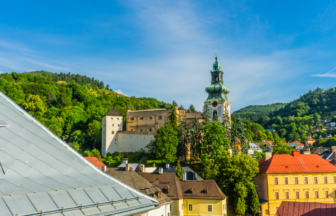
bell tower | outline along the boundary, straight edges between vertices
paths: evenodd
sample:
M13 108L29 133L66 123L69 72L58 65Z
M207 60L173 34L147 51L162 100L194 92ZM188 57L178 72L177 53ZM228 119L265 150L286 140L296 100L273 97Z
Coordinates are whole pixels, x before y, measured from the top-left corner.
M207 87L206 87L205 91L208 93L208 97L206 101L205 101L209 106L210 111L210 115L212 119L217 115L219 121L222 121L223 114L224 114L226 110L230 118L231 117L230 106L231 104L227 97L228 92L229 94L229 90L228 88L224 86L223 76L224 72L221 69L217 56L216 55L215 60L215 61L213 65L213 69L210 71L211 77L211 85Z

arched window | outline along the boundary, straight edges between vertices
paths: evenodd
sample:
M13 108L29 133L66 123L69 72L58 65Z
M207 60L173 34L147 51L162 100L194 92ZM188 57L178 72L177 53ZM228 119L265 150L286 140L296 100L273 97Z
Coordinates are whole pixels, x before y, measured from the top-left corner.
M218 78L216 74L215 77L215 81L218 81Z
M218 115L217 110L214 110L213 113L213 117L214 121L216 119L218 119Z

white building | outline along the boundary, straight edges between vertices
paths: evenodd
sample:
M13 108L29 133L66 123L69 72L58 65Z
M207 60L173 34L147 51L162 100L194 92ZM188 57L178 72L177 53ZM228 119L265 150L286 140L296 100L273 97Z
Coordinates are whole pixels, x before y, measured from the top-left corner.
M250 147L248 151L248 154L251 155L255 154L255 152L259 152L262 153L262 149L260 147L253 143L249 142L249 145Z

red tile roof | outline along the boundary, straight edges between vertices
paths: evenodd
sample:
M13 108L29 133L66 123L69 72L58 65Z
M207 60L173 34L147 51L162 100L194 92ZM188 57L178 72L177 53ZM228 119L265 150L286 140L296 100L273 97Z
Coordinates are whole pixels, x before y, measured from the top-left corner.
M261 173L311 173L332 172L336 172L336 167L318 155L314 154L302 154L298 151L293 151L292 155L285 154L281 155L275 155L268 160L264 162L259 164L259 168Z
M305 145L297 141L292 142L291 144L303 145Z
M316 141L316 140L310 137L306 140L311 141Z
M328 204L312 202L291 202L283 201L280 206L275 216L317 216L321 215L326 216L331 216L336 215L336 204Z
M105 164L100 161L100 160L95 157L92 157L88 156L90 157L85 157L85 159L86 159L99 169L102 170L102 166L106 166Z

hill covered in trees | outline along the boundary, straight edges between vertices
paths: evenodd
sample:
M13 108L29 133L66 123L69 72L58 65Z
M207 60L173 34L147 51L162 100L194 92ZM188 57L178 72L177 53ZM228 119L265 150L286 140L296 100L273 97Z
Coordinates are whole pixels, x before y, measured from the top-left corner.
M328 130L329 128L324 126L321 121L326 118L333 118L336 114L336 89L332 88L325 90L318 88L316 90L310 91L296 100L293 101L285 105L284 107L269 113L263 113L257 118L253 118L251 121L259 124L268 129L275 129L276 133L282 138L284 138L288 141L299 141L303 142L307 139L307 135L312 134L315 139L319 139L320 135L323 136L330 133L335 135L335 130Z
M286 106L286 104L284 103L273 103L275 104L261 105L250 105L246 107L242 108L238 110L233 113L234 116L244 118L251 121L258 120L263 114L267 115L282 108Z
M100 149L101 141L101 119L112 106L125 117L128 105L132 110L162 108L171 108L170 104L151 98L144 98L128 97L118 94L112 90L101 81L84 76L71 74L60 73L60 74L42 71L27 73L4 73L0 75L0 91L4 93L16 103L26 110L58 136L66 140L73 145L75 149L79 148L83 150L96 148Z

